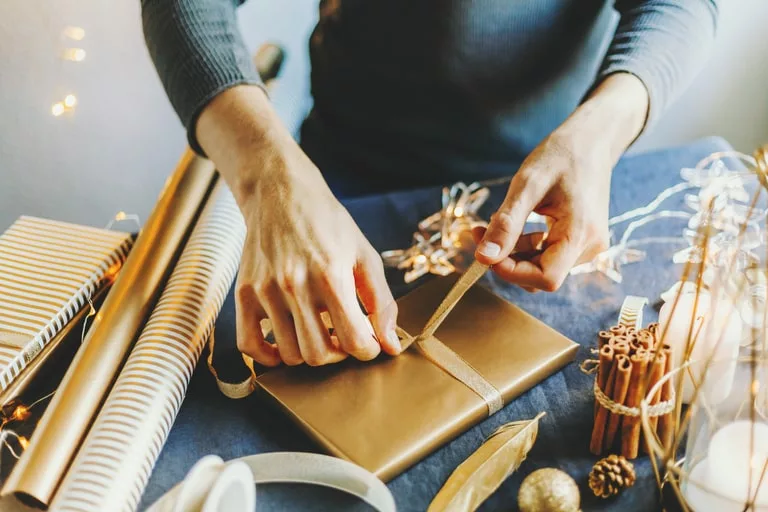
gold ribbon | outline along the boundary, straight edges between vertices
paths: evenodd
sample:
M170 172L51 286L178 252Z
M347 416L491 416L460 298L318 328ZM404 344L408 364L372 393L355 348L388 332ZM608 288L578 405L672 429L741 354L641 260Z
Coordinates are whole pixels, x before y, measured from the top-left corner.
M503 399L500 391L487 380L463 358L440 341L434 334L441 324L463 296L484 274L488 267L475 261L454 285L433 314L420 334L414 337L398 326L397 333L405 350L414 344L422 355L450 375L464 384L481 397L486 404L491 415L503 408ZM215 378L219 388L225 396L235 399L243 398L251 394L256 388L256 375L253 369L253 360L244 353L242 356L251 374L247 379L237 383L228 383L220 380L213 364L215 339L212 333L209 340L208 367Z
M227 397L231 399L239 399L247 397L255 391L256 387L256 380L257 376L254 370L252 358L243 353L241 355L250 374L246 379L240 382L232 383L226 382L220 379L216 370L213 364L213 360L215 341L214 329L212 329L209 337L208 344L209 353L207 359L207 365L211 373L214 377L217 385L221 392Z
M503 399L500 391L487 380L463 358L440 341L434 334L441 324L463 296L484 274L488 267L475 261L454 285L433 314L420 334L415 337L410 336L407 332L398 327L398 336L402 338L403 349L407 349L411 344L415 344L420 353L447 373L464 384L481 397L487 405L490 416L503 408Z
M648 298L630 295L626 296L621 308L619 315L618 324L624 326L633 328L637 331L642 330L643 316L643 308L648 302Z

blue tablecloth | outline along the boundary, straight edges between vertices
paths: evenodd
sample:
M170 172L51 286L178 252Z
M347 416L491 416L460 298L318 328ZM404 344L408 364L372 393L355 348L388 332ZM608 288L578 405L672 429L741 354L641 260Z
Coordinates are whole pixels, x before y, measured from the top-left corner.
M571 475L581 487L583 510L659 510L659 499L649 460L643 456L635 462L638 478L634 487L612 500L597 500L587 488L587 475L597 458L588 452L593 416L592 380L578 369L579 362L589 357L598 331L614 324L623 299L627 294L642 295L656 302L660 293L676 281L682 269L671 262L671 253L684 246L649 245L647 260L623 268L624 281L621 286L598 274L569 277L559 292L530 294L490 277L484 284L582 345L575 363L536 386L493 416L446 445L389 483L400 511L423 511L454 469L501 423L532 417L545 410L537 442L525 462L482 507L483 512L517 510L516 494L523 477L541 467L558 467ZM318 450L290 420L254 396L238 401L227 400L219 392L205 365L201 363L195 372L187 396L147 488L143 504L150 504L185 476L192 464L206 454L217 454L226 459L262 452L289 450L312 451ZM723 139L709 138L681 147L623 158L614 172L610 208L612 216L648 203L663 189L680 181L680 168L690 167L712 152L731 149ZM426 189L350 200L345 204L373 245L379 250L408 247L417 222L440 207L440 189ZM258 488L257 510L368 510L368 506L336 491L296 485L272 485ZM228 345L235 354L234 303L230 295L217 324L217 348ZM655 221L640 229L636 236L680 236L684 220ZM399 272L389 272L390 283L396 296L408 291ZM506 186L494 187L485 215L502 201ZM682 195L667 200L663 209L682 209ZM645 318L653 320L657 312L648 307ZM626 224L617 226L616 233L619 237Z

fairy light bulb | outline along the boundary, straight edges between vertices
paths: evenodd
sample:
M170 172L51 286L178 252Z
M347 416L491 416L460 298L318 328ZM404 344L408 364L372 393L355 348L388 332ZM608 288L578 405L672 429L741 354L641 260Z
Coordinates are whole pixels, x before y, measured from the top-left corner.
M54 117L58 117L62 115L65 111L66 108L63 102L56 102L51 108L51 112Z
M86 34L85 30L81 27L75 26L66 26L63 31L63 35L68 38L77 41L84 39Z
M76 106L77 104L77 99L75 95L71 94L70 94L65 97L63 102L65 107L70 108L70 109Z
M81 62L85 60L87 55L85 50L81 48L68 48L63 51L62 58L65 60L76 62Z
M14 410L10 420L21 421L26 420L30 416L30 412L28 408L24 405L18 405Z

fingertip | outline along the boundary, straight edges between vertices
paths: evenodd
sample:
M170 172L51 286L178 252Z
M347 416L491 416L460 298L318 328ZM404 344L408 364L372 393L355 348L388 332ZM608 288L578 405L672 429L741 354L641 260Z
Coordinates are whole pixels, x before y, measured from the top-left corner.
M268 367L274 367L279 366L282 362L279 352L276 346L264 341L258 349L254 346L249 346L244 350L241 351L260 365Z
M384 352L391 356L395 356L399 355L403 351L402 346L399 337L394 329L391 329L381 337L382 341L380 343Z
M381 353L382 347L372 336L370 339L364 342L356 343L353 349L347 352L357 359L364 362L373 360Z

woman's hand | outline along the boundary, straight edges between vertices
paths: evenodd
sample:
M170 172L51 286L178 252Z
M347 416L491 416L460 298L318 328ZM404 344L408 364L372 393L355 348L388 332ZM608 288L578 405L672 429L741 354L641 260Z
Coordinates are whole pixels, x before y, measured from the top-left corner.
M276 118L263 92L253 86L232 88L221 94L202 112L197 129L199 141L230 186L245 218L247 233L236 290L238 348L261 364L272 366L282 361L289 365L308 364L313 366L336 362L350 355L362 360L374 359L381 350L396 356L401 349L395 330L397 308L385 279L381 260L346 210L332 194L318 170ZM260 320L271 319L277 345L269 344L262 335ZM330 336L320 317L323 311L329 312L334 328L334 337ZM358 302L358 298L370 315L370 323Z
M480 262L490 265L501 278L530 290L554 291L559 288L573 266L591 259L608 247L608 213L611 172L618 158L640 132L644 124L648 108L648 93L638 78L628 74L614 74L604 80L587 101L583 104L530 154L512 180L504 203L492 217L487 230L479 230L474 233L478 243L476 257ZM523 234L525 222L532 211L548 217L550 231Z

